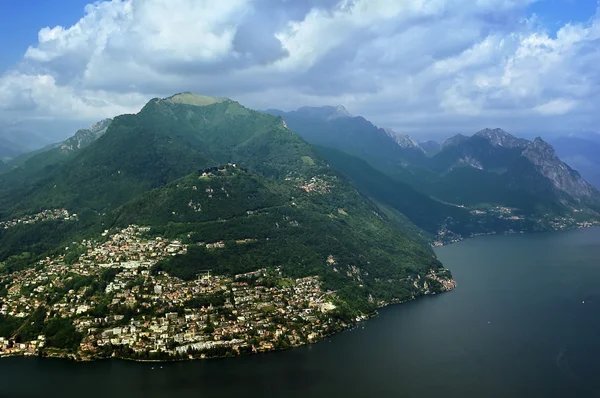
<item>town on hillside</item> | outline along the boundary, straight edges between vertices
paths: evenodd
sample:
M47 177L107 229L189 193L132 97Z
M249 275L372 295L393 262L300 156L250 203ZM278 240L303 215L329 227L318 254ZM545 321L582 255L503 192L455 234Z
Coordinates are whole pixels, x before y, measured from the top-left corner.
M518 209L504 206L492 206L487 208L478 208L470 210L471 215L475 217L475 222L483 223L486 218L500 221L505 223L500 230L491 230L487 232L473 233L466 237L454 232L447 224L441 225L431 245L433 247L438 247L443 246L461 241L466 238L470 238L484 235L507 234L513 234L537 231L558 231L570 229L576 229L600 226L600 221L594 220L579 221L572 216L563 216L552 214L545 214L541 216L533 218L523 215ZM574 215L583 211L578 209L573 209ZM465 206L459 205L458 207L466 208Z
M234 355L285 348L315 341L344 327L330 313L335 308L333 292L323 291L318 276L295 279L283 277L280 269L261 269L248 273L229 276L213 275L210 269L200 273L195 280L185 281L169 275L163 271L155 272L152 267L164 257L184 254L188 247L179 241L146 236L149 228L132 225L111 235L105 230L105 243L85 239L75 247L66 248L67 254L41 260L36 267L0 277L0 286L5 285L6 297L0 300L0 316L20 320L21 324L16 335L0 337L0 355L29 355L66 356L80 360L112 356L141 360L174 359ZM51 335L40 324L52 325L55 320L68 320L62 332ZM211 250L219 250L223 242L201 243ZM80 254L74 261L67 259L73 251ZM29 323L32 318L41 320L38 325Z

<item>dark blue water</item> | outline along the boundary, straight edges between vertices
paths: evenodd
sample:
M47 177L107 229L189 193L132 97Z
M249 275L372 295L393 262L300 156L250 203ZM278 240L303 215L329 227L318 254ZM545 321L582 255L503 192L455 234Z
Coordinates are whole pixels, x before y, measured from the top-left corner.
M357 329L343 333L321 343L284 352L232 359L161 364L144 364L120 361L85 363L29 358L12 358L0 360L0 397L58 396L65 397L228 397L529 397L600 397L600 228L553 234L483 237L438 249L438 257L452 270L459 287L451 293L426 298L384 309L380 317L366 322Z

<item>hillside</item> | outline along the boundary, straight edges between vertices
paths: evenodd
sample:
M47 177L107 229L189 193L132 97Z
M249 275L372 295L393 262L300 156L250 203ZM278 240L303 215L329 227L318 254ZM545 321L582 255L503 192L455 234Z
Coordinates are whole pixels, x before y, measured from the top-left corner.
M0 203L4 203L7 207L17 199L24 197L38 185L36 184L49 176L62 164L72 157L77 152L85 148L105 133L112 119L106 119L92 125L89 129L80 129L71 137L60 143L49 145L37 150L24 153L8 161L0 172Z
M405 215L416 225L433 235L437 233L441 226L451 219L457 233L468 234L471 216L468 210L437 201L417 191L408 184L394 179L374 168L363 160L330 148L318 147L319 151L331 166L345 174L359 190L372 198L393 208Z
M194 172L165 186L142 195L117 210L114 225L122 227L132 224L148 225L165 237L180 239L184 242L224 242L224 248L212 252L203 248L190 249L187 255L158 264L158 268L185 279L194 279L200 270L209 269L216 273L236 274L250 272L262 267L280 266L286 275L297 277L320 275L327 287L336 291L340 297L365 310L369 293L379 300L391 301L395 298L405 299L418 293L411 284L399 282L411 275L424 274L441 266L433 257L431 251L417 239L402 231L401 227L373 204L365 200L349 185L329 169L323 166L314 168L310 178L300 176L283 179L267 178L232 165ZM328 257L335 259L336 267L326 265ZM382 278L395 279L398 283L381 282ZM351 267L355 275L346 275L346 267Z
M115 117L104 133L79 146L80 134L61 147L76 148L26 192L15 190L3 204L13 219L2 221L0 232L0 298L10 310L0 318L0 333L21 342L45 333L53 348L87 358L115 355L130 358L148 358L150 348L159 357L180 358L183 353L216 356L247 351L265 351L309 342L344 328L383 305L452 289L455 283L436 258L422 234L392 206L372 201L357 191L346 178L325 162L318 152L287 127L280 117L254 112L227 98L212 99L187 93L164 99L152 99L138 114ZM168 344L159 337L143 340L142 346L133 344L142 316L153 325L166 321L171 335ZM93 334L83 333L93 317L107 319ZM127 338L115 339L112 330L125 324ZM193 326L183 320L183 313L196 320ZM59 319L65 335L56 336ZM25 321L14 318L20 312ZM154 336L152 326L146 336Z
M90 146L80 150L66 163L61 165L44 181L36 185L24 200L9 202L15 195L2 202L11 213L26 212L43 206L64 207L78 211L104 212L115 208L149 189L159 187L174 179L198 169L230 162L243 163L249 168L271 177L281 177L289 172L304 169L311 152L301 139L283 126L276 118L251 111L230 100L225 100L204 106L189 105L172 97L165 100L153 99L136 115L123 115L115 118L105 133Z
M427 161L427 156L410 137L399 134L390 129L379 128L364 118L351 116L343 107L303 107L295 111L287 112L276 110L270 110L266 112L282 117L289 128L295 131L311 144L336 149L365 160L373 166L390 174L397 174L402 177L409 173L402 166L411 165L420 165Z

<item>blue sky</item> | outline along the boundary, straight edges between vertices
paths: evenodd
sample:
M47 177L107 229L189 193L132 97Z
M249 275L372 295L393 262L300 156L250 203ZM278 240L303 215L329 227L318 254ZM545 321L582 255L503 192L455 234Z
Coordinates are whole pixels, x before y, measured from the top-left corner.
M46 26L71 25L79 20L83 15L83 11L86 4L91 2L87 0L70 0L66 1L54 0L1 0L0 5L0 39L2 56L0 58L0 70L6 70L19 62L29 45L36 42L39 30Z
M581 22L587 21L590 17L594 15L595 11L598 6L597 0L544 0L531 5L529 11L540 16L544 23L548 28L554 32L566 23Z
M188 90L210 95L226 95L256 109L279 107L287 110L306 105L341 104L378 124L421 137L441 136L456 132L471 133L483 127L502 127L518 134L558 134L598 129L600 118L595 106L600 98L600 20L597 0L424 0L420 2L393 0L227 0L202 2L193 0L119 0L91 3L83 0L0 0L0 130L10 129L11 124L38 129L40 124L54 136L71 134L66 126L83 126L101 118L138 110L150 98Z

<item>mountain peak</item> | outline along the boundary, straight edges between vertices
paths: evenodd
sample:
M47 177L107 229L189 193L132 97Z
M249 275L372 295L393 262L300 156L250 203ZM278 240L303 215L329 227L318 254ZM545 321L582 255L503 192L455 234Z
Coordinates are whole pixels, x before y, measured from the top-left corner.
M585 181L578 172L575 171L559 159L553 147L540 137L536 137L534 141L523 151L522 156L526 157L530 162L538 168L539 172L551 181L556 188L579 200L582 198L592 198L596 201L599 197L598 191Z
M545 152L547 154L555 154L555 151L553 147L548 143L538 136L533 142L533 147L538 150Z
M346 108L342 105L338 105L334 107L335 109L335 117L352 117L352 116Z
M493 146L500 146L510 148L519 147L523 147L527 145L527 140L516 137L499 128L492 129L486 128L476 133L474 136L484 138L488 140Z
M66 152L80 149L89 145L105 133L114 119L108 118L95 123L87 129L80 129L72 136L63 142L60 146L60 151Z
M89 129L91 131L95 133L104 132L101 130L106 130L112 121L114 119L108 118L107 118L93 124Z
M457 145L462 142L468 140L469 137L459 133L449 138L445 141L442 144L442 148L446 148L450 146Z
M229 100L229 98L223 97L217 97L205 96L196 94L189 92L183 92L164 99L166 101L171 103L182 104L197 106L206 106L227 101Z
M382 130L389 136L401 147L405 149L409 149L410 148L422 150L417 142L408 135L399 133L390 128L383 128Z

